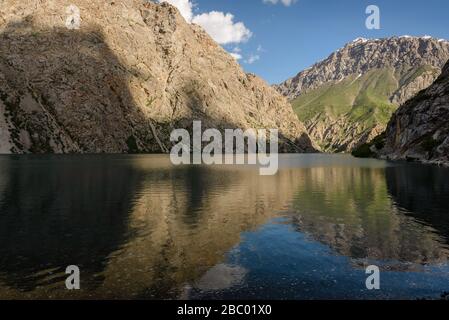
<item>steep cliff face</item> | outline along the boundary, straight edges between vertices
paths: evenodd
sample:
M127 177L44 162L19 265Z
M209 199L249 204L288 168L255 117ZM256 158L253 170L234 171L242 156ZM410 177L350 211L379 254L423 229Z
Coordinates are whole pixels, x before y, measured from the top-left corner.
M435 163L449 165L449 61L445 66L439 78L428 88L420 92L414 97L402 105L393 116L387 127L385 135L385 146L381 152L381 156L391 159L401 159L416 160L429 163Z
M328 58L301 72L296 76L277 86L276 89L291 100L294 108L299 117L305 124L310 134L320 145L326 151L347 152L368 141L384 130L392 114L398 106L421 90L429 86L439 75L444 64L449 58L449 41L427 37L417 37L403 36L384 39L357 39L332 54Z
M68 1L4 0L0 8L0 153L71 153L167 152L171 146L169 139L170 132L176 128L191 128L193 120L202 120L204 128L279 128L281 151L305 152L314 150L304 127L297 119L286 99L256 76L245 73L233 58L210 38L199 26L188 24L173 6L140 0L102 1L72 0ZM66 21L69 17L68 7L73 4L80 8L81 28L74 30L66 28Z

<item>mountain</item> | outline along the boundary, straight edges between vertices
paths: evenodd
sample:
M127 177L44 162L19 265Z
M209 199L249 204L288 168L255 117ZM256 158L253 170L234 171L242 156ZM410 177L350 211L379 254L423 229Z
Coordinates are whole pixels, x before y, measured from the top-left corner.
M300 120L304 122L309 133L326 152L347 152L364 143L369 141L384 130L391 116L398 106L432 83L439 75L444 64L449 58L449 41L427 37L417 37L403 36L383 39L370 39L358 38L332 54L326 59L301 72L294 77L274 87L291 101Z
M243 72L239 64L200 27L186 22L175 7L165 3L157 4L142 0L100 1L80 0L3 0L0 11L0 153L117 153L166 152L171 148L170 133L175 128L192 129L192 120L201 120L204 128L243 128L278 128L280 133L280 151L305 152L315 150L305 129L294 114L288 101L257 76ZM67 10L73 3L80 11L80 29L68 29L65 21L75 21L74 8Z
M428 88L420 92L401 106L394 114L387 127L384 137L384 146L380 153L384 157L395 160L399 159L416 160L423 162L449 165L449 61L445 66L439 78Z

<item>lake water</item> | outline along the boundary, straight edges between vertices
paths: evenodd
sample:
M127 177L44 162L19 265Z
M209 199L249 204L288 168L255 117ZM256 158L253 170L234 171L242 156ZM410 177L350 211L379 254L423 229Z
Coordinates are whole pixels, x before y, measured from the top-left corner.
M449 289L449 170L431 166L354 158L342 155L281 155L278 175L261 177L256 166L172 166L167 156L147 155L123 156L72 156L0 156L0 298L65 298L206 299L214 298L301 299L401 299L436 298ZM65 267L76 264L81 270L81 290L70 291L65 288ZM365 267L375 264L380 267L380 290L367 290Z

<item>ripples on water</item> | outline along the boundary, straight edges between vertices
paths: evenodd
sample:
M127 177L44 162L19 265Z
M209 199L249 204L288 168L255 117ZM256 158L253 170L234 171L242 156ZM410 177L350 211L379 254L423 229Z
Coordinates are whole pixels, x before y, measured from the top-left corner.
M0 298L140 298L144 299L263 298L271 299L358 298L438 298L443 291L449 291L449 178L449 169L412 164L393 164L375 160L362 160L340 155L282 155L277 176L260 176L257 168L250 166L191 166L173 167L166 156L0 156ZM375 263L381 267L381 291L368 291L365 287L365 266ZM76 264L81 268L81 291L65 291L65 266Z

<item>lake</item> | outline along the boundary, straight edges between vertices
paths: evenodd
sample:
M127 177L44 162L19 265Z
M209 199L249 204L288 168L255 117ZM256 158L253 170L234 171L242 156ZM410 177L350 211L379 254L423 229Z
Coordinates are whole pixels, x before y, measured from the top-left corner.
M0 156L0 299L47 299L365 299L398 299L437 298L449 288L449 169L409 163L394 163L370 159L356 159L346 155L323 155L281 155L279 173L274 176L260 176L257 166L172 166L166 155L44 156ZM65 268L74 264L80 268L81 290L67 290ZM380 290L367 290L365 268L375 264L380 270Z

